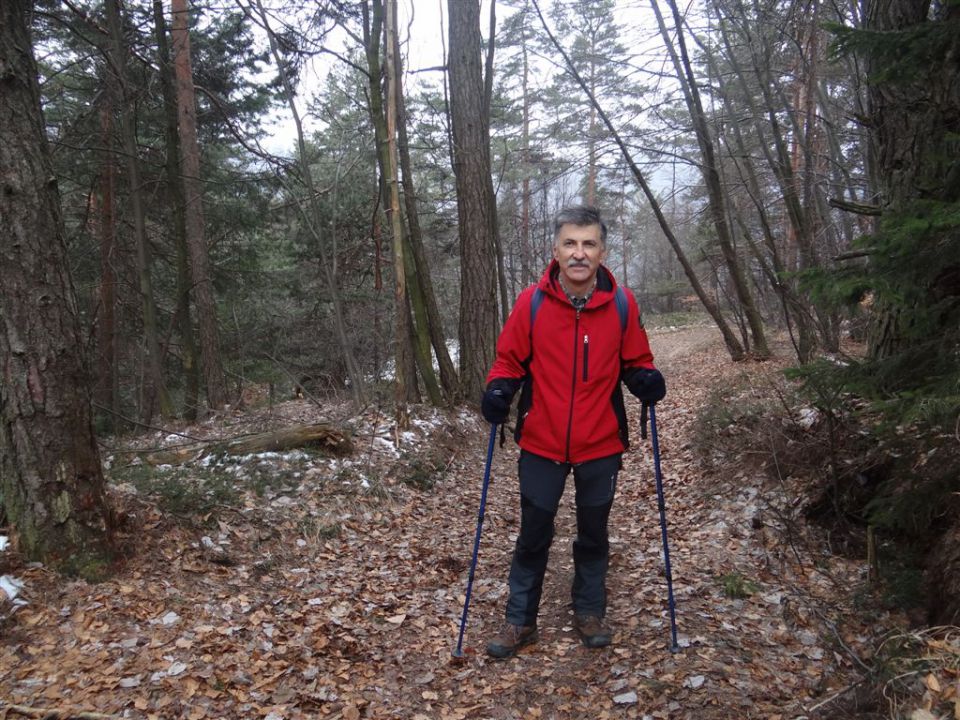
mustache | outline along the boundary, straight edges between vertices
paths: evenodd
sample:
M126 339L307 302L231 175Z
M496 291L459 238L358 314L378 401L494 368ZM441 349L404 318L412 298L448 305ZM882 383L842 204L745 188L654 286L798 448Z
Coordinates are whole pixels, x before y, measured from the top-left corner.
M572 259L567 261L567 268L578 267L585 267L589 269L590 265L589 261Z

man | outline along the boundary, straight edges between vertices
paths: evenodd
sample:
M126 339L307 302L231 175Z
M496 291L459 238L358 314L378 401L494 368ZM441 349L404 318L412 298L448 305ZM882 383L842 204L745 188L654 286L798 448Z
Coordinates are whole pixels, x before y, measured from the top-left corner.
M644 403L655 403L665 396L665 381L655 366L636 301L628 290L618 291L613 275L605 266L607 229L596 207L575 206L562 209L554 221L553 260L537 285L522 291L498 339L496 359L489 373L481 406L485 420L500 425L507 420L513 396L522 387L514 436L521 448L519 471L521 522L509 576L509 596L504 629L488 642L487 653L496 658L510 657L521 647L536 640L538 611L556 513L568 474L573 471L576 491L577 537L573 545L575 568L572 591L575 627L587 647L609 646L612 634L604 622L609 545L607 525L623 451L628 447L626 419L620 380Z

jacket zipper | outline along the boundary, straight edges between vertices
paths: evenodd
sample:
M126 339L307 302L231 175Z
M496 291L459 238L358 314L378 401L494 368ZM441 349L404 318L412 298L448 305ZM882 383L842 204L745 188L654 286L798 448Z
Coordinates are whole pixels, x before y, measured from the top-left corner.
M572 432L572 427L574 408L575 392L577 376L577 364L579 345L579 325L580 311L578 308L575 317L573 353L573 370L572 374L570 406L568 416L568 422L565 453L566 462L570 462L570 447Z
M589 340L589 336L585 333L583 341L583 369L582 378L584 382L588 382L588 358Z

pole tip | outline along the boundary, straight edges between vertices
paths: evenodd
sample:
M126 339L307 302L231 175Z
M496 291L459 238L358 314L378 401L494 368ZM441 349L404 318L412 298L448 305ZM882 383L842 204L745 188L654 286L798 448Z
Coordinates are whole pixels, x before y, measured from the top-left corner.
M675 654L681 651L681 647L678 644L674 643L670 646L669 650L673 654Z
M463 665L466 661L466 656L460 648L455 648L451 653L451 657L450 661L451 665Z

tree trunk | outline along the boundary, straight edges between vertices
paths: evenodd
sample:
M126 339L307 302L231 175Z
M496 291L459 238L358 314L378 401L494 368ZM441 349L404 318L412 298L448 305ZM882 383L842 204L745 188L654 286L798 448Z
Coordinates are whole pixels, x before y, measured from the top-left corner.
M398 115L398 145L404 192L403 195L409 229L409 247L416 271L417 293L422 299L426 316L425 328L437 359L444 394L451 400L456 396L457 383L456 370L450 357L442 322L433 287L431 272L425 255L417 205L406 127L406 118L402 87L399 83L397 87ZM426 351L429 357L429 344Z
M184 211L194 296L198 319L203 374L208 405L213 410L221 410L229 401L221 360L217 309L213 290L208 249L206 244L202 203L203 191L200 175L200 160L196 121L196 103L190 49L187 0L171 0L172 18L171 30L175 73L179 126L180 157L185 201Z
M361 8L363 16L364 48L368 66L369 112L374 133L379 174L379 197L383 205L391 231L394 265L397 260L398 244L402 259L401 276L395 277L394 294L398 291L397 283L403 280L405 297L401 306L394 304L394 314L404 312L402 331L394 322L395 391L398 398L398 418L405 423L405 417L399 410L408 403L417 403L421 401L417 381L417 370L419 366L429 393L436 385L430 360L429 339L419 335L411 313L418 314L419 327L426 328L425 306L416 295L419 289L416 285L416 270L402 216L394 207L392 192L396 187L396 160L388 120L389 109L384 102L382 76L392 70L387 63L381 64L381 42L385 35L387 44L394 42L392 36L385 32L384 14L385 8L382 0L374 0L372 6L365 2Z
M493 189L489 161L489 118L483 111L483 83L481 61L478 0L448 0L449 30L449 53L448 62L454 165L458 204L458 224L461 257L460 338L460 375L462 396L469 399L479 398L484 386L487 372L494 359L498 325L497 306L496 240L497 230Z
M404 236L400 211L397 152L396 145L396 124L397 104L396 95L397 77L397 49L394 44L396 17L396 0L385 0L386 53L385 73L387 80L386 126L387 134L387 171L384 178L388 189L387 213L392 232L395 282L395 371L396 427L403 430L410 424L406 404L409 400L408 389L411 384L416 387L416 376L412 369L414 359L411 354L411 344L412 332L406 285L406 271L404 261Z
M144 337L147 354L147 365L151 388L145 397L158 399L160 416L165 419L170 419L175 415L164 377L152 277L152 255L147 234L136 132L133 115L133 102L127 76L127 51L122 34L122 22L117 0L106 0L105 6L111 41L112 63L120 95L120 129L128 170L130 211L133 217L139 286L143 315ZM153 411L149 399L140 409L142 418L148 422Z
M327 454L337 456L345 456L353 452L354 446L349 433L343 428L327 423L320 423L308 425L297 425L222 441L207 442L178 447L174 449L139 453L139 457L152 465L170 464L177 465L195 461L212 454L246 455L265 452L281 452L304 447L320 450Z
M116 170L114 140L114 90L109 71L104 73L105 84L100 116L101 144L103 148L99 180L100 186L99 221L101 279L100 277L99 311L97 318L98 380L97 401L108 417L108 426L114 429L120 415L116 329L116 290L117 286L115 202Z
M108 505L92 421L89 374L82 355L83 341L67 259L60 203L41 110L37 68L31 48L27 16L33 4L26 0L6 0L0 4L0 228L0 393L0 502L25 557L53 566L80 570L92 568L105 559L112 548L113 515Z
M159 71L164 107L166 148L166 158L165 169L168 188L173 237L176 251L177 289L177 302L176 315L181 343L181 367L184 375L185 385L183 418L192 421L196 419L198 410L200 381L197 353L190 308L190 295L191 285L185 214L184 188L180 166L180 147L178 131L178 111L176 97L174 72L167 41L167 30L163 12L162 0L154 0L153 7Z
M872 181L885 215L894 216L921 198L956 203L960 190L960 166L956 159L956 136L960 111L960 92L957 88L956 73L939 66L926 73L913 68L914 80L905 80L882 65L883 59L875 60L868 57L868 77L875 78L868 86L871 149L874 160ZM947 5L939 9L940 19L931 19L930 3L919 0L879 0L868 5L866 28L877 33L893 33L919 29L926 22L944 22L948 17L956 26L960 12L955 6ZM904 342L901 317L897 305L882 303L877 305L868 337L868 356L875 361L897 354ZM940 52L955 63L960 53L960 36L953 31L951 46ZM944 258L945 268L956 268L956 258Z

